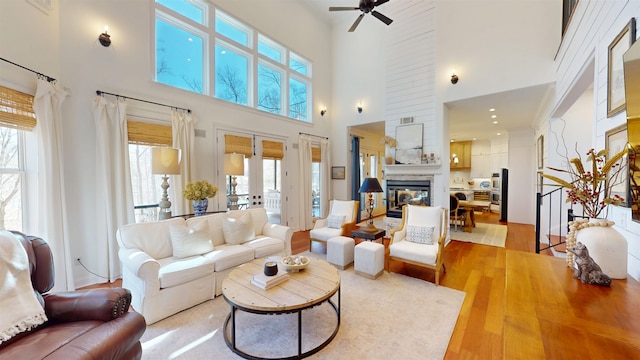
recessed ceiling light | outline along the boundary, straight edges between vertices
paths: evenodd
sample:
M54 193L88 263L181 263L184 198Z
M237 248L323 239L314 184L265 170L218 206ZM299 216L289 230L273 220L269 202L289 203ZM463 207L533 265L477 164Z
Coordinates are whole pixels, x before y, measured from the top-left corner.
M492 115L491 118L497 118L497 115Z
M452 139L451 138L450 142L454 142L456 140Z
M489 111L491 112L495 111L495 108L490 108Z
M502 133L497 133L498 136L502 135L500 134Z
M495 120L491 123L496 124L498 124L498 122L499 121Z
M477 139L475 137L471 139L475 141Z

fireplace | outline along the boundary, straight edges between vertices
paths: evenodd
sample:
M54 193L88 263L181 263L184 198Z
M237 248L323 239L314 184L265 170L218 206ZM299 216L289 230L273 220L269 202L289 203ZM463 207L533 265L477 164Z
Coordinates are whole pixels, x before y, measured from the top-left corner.
M386 180L387 193L387 217L402 218L402 207L407 204L416 205L420 205L431 206L431 200L430 193L431 181L429 180Z

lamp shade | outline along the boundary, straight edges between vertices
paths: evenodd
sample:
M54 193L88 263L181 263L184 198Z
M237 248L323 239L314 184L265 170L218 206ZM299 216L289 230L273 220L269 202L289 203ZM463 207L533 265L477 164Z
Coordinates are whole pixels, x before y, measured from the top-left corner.
M244 154L230 153L232 154L225 154L224 161L224 172L226 175L239 176L244 176Z
M163 147L153 147L152 150L152 174L180 174L180 160L181 154L179 149Z
M360 189L359 188L359 193L378 193L383 192L383 190L377 178L365 178L363 183Z

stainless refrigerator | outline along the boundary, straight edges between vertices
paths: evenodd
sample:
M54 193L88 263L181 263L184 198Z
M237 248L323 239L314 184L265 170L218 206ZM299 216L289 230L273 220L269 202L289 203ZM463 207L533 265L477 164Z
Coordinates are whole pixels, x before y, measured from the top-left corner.
M508 169L503 168L498 172L492 174L491 183L492 187L491 192L491 199L492 205L496 205L499 210L500 222L507 222L508 208L507 209L508 201Z

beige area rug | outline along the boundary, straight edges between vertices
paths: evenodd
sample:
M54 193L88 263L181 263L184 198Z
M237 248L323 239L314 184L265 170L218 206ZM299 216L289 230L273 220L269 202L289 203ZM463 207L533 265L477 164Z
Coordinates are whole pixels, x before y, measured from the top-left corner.
M450 239L456 240L500 247L504 248L507 234L507 225L502 225L479 223L476 222L476 227L473 228L471 233L464 232L459 226L456 232L452 226L450 229Z
M352 267L341 272L341 322L339 330L332 342L308 359L443 359L466 293L395 273L385 273L375 281L355 274ZM240 359L226 347L223 337L223 323L230 307L221 296L148 326L142 338L143 359ZM277 315L261 315L249 314L237 311L238 345L252 354L267 357L281 357L293 355L297 352L297 314ZM303 352L325 340L333 330L337 320L335 313L328 303L303 311ZM309 256L324 258L323 254L309 254ZM333 299L337 302L337 293Z

